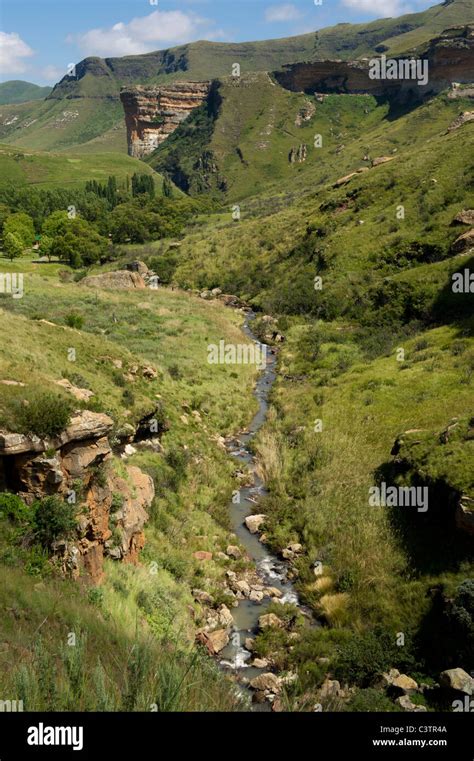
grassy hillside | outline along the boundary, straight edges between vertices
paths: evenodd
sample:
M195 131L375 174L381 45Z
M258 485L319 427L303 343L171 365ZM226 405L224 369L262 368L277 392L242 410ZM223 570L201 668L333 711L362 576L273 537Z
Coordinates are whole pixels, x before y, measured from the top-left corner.
M447 609L428 590L439 589L443 601L455 598L466 579L472 578L472 540L455 528L453 506L463 492L472 500L472 394L474 351L472 293L453 294L451 274L473 268L473 248L457 253L452 244L469 227L452 223L459 211L474 208L472 124L448 133L449 124L471 104L442 95L409 113L389 114L366 97L332 96L317 104L314 118L300 133L331 135L320 150L309 146L305 164L288 166L285 156L295 137L285 134L304 100L301 95L267 98L263 83L262 114L238 89L226 91L213 135L216 153L220 139L241 149L222 153L231 191L240 202L241 221L232 221L231 206L194 225L177 250L168 253L162 243L156 251L175 260L175 281L188 287L232 289L278 320L275 327L285 335L272 411L257 444L261 470L271 493L260 509L268 516L264 530L271 547L279 553L291 542L302 542L305 556L293 564L302 596L332 628L315 632L280 657L279 667L295 668L301 673L295 696L302 700L322 683L326 672L358 685L362 702L377 670L395 665L418 677L434 679L444 667L472 668L472 636L456 629L456 651L441 652L430 639L431 628L449 626ZM427 515L371 507L368 490L381 480L402 485L428 484L431 502ZM420 431L421 448L403 449L405 467L398 466L392 452L395 439L408 430ZM257 639L258 653L268 655L277 640ZM246 199L245 180L251 193L265 176L269 189ZM270 122L273 103L277 128L262 136L262 125ZM259 155L256 139L269 141L266 163ZM400 650L393 646L397 631L406 634L406 647ZM315 578L313 562L321 562L323 573ZM392 159L377 166L371 164L378 156ZM318 656L329 660L327 666L313 665ZM261 335L268 333L268 324L262 321ZM454 423L452 438L444 432ZM363 167L364 171L337 181Z
M122 182L127 176L131 177L136 172L142 174L152 174L150 168L142 162L123 154L107 152L90 154L86 152L50 153L35 151L28 152L9 145L0 145L0 170L3 183L14 183L16 187L32 185L42 188L66 187L65 188L81 187L90 180L106 181L109 176L114 175ZM161 193L162 177L153 171L156 189Z
M207 342L243 342L239 326L242 317L224 307L172 291L117 292L90 290L75 281L65 266L36 264L27 257L10 264L2 259L2 270L24 273L25 296L20 301L2 294L1 379L14 380L25 386L0 385L0 426L15 429L15 401L32 399L55 388L55 381L64 377L95 392L89 405L112 416L118 428L125 423L136 423L160 401L168 427L159 453L142 447L127 461L153 476L157 491L146 530L147 543L138 568L107 562L106 579L100 590L89 592L82 581L75 584L59 580L45 558L33 554L2 524L0 539L2 665L0 683L5 693L25 700L25 710L148 710L156 702L162 710L239 710L241 706L232 686L192 646L201 613L190 592L199 586L218 596L228 563L217 555L230 543L226 506L232 494L234 466L216 440L246 424L256 407L251 391L256 368L246 366L212 368L207 362ZM157 380L126 383L114 364L120 359L125 369L132 364L152 363L158 372ZM206 574L192 554L198 550L212 550L215 559L206 563ZM67 328L68 315L82 316L83 329ZM76 632L80 648L67 649L67 635ZM67 359L69 346L77 350L74 364ZM123 468L119 456L110 467ZM156 573L149 573L149 563L156 564Z
M12 80L0 83L0 105L9 104L14 104L44 99L51 93L52 87L41 87L35 84L20 80Z

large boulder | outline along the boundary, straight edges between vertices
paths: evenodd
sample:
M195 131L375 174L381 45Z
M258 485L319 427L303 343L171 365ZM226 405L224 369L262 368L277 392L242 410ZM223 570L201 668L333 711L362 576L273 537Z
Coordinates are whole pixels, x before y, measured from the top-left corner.
M245 524L248 529L252 534L256 534L260 529L264 523L266 519L266 515L262 514L257 515L252 515L245 518Z
M453 225L459 224L463 224L467 225L474 226L474 209L469 209L467 210L463 210L458 213L454 218L452 224Z
M229 633L227 629L221 629L211 632L206 632L202 631L198 633L196 637L197 641L204 645L211 655L215 655L222 651L226 647L229 642Z
M442 687L460 692L470 696L474 695L474 679L465 671L461 668L455 668L453 669L445 670L440 674L439 681Z
M282 683L281 679L271 672L269 672L255 677L251 680L250 685L254 690L276 694L280 692L282 688Z
M258 621L259 628L262 630L268 628L283 628L283 621L279 617L272 613L261 615Z
M458 237L451 247L451 253L456 254L467 252L474 247L474 227L472 229L463 234Z
M110 272L89 276L80 281L79 285L93 288L116 289L146 289L146 284L141 275L137 272L131 272L127 270L120 270L118 271Z

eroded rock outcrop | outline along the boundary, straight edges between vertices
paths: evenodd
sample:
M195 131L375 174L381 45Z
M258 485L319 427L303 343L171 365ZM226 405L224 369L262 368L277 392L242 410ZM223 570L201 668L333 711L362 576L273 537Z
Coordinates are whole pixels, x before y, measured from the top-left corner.
M129 155L140 158L150 154L189 116L192 111L203 103L209 94L210 82L181 82L164 86L136 86L123 88L120 94L125 113Z
M103 562L105 555L126 562L136 562L145 541L143 530L154 495L154 485L151 478L136 467L125 466L119 476L113 468L113 457L109 438L114 426L113 420L107 415L86 410L77 412L64 432L54 439L42 439L38 437L0 431L0 489L14 491L28 504L48 496L57 495L78 505L78 520L76 536L67 541L58 541L53 548L55 556L65 575L75 578L85 574L98 583L103 575Z
M120 270L113 272L108 272L87 277L80 281L80 285L88 287L99 288L128 289L145 289L146 285L145 281L141 275L137 272L125 270Z
M442 35L432 40L428 47L419 56L428 62L428 75L426 83L421 77L420 83L414 78L370 78L370 59L362 59L353 61L331 60L290 64L273 73L275 78L281 86L289 90L311 94L322 93L342 93L355 95L370 94L374 97L400 101L413 100L421 100L451 87L451 83L468 84L473 81L474 61L474 26L466 25L444 31Z

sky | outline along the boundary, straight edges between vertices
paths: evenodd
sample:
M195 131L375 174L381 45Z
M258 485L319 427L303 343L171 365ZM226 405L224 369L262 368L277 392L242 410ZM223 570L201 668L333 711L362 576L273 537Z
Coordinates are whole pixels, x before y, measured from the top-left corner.
M291 36L305 33L343 22L357 23L426 9L442 0L295 0L288 2L273 0L0 0L0 81L21 79L43 85L56 83L66 74L69 66L88 56L114 57L148 52L202 39L223 42L235 42Z

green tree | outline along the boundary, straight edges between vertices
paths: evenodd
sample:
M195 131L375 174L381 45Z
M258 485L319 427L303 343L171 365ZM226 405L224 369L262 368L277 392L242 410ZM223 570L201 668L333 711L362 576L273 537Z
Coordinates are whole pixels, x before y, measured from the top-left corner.
M39 249L39 253L41 257L46 256L50 262L52 258L52 251L53 239L47 235L43 235L40 242Z
M35 238L35 233L33 219L27 214L23 212L18 212L8 216L5 221L3 230L4 236L8 235L10 233L16 236L21 241L23 248L29 247L33 245Z
M4 250L7 257L12 260L19 257L23 254L23 244L21 239L15 234L8 231L4 237Z
M63 210L59 211L55 211L47 217L42 226L42 234L52 238L63 235L68 231L69 225L72 220L68 217L68 213Z

